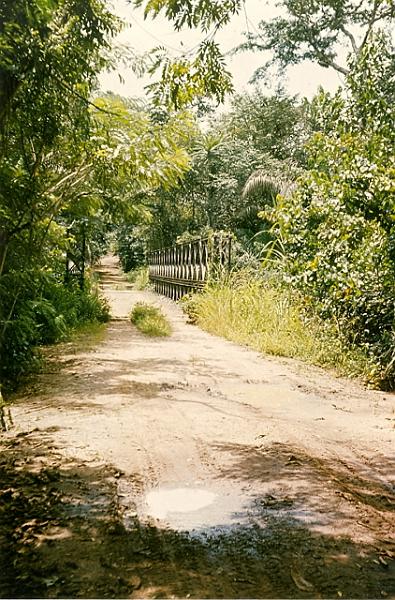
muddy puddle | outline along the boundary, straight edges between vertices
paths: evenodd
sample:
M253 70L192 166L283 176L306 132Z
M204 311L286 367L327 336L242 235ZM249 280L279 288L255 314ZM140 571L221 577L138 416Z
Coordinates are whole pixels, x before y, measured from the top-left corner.
M153 520L158 528L170 528L175 531L188 532L192 535L198 534L207 529L219 531L226 527L248 523L248 508L253 500L239 489L226 488L222 486L198 487L183 483L179 485L162 485L148 491L142 499L138 511L139 517L143 520Z

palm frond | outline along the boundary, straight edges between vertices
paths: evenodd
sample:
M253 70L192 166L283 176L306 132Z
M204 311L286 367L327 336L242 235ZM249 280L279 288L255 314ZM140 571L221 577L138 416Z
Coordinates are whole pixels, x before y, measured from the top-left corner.
M268 177L263 170L257 170L250 175L245 184L242 193L243 199L255 193L259 193L266 198L273 201L278 194L287 195L293 191L295 185L293 182L285 181L279 178Z

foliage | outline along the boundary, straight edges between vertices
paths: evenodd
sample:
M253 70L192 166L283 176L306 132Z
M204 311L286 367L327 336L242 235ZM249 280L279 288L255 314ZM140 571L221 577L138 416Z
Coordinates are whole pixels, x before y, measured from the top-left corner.
M68 328L89 317L101 317L102 311L93 294L63 287L64 259L69 243L68 225L74 205L80 202L86 206L94 151L90 138L89 94L95 82L95 74L106 62L104 54L112 34L118 30L118 20L110 14L101 0L40 0L29 2L18 1L2 3L0 24L0 249L0 349L1 379L9 381L26 370L33 352L33 346L63 337Z
M269 278L247 270L238 270L220 281L212 283L202 292L183 302L191 319L209 332L248 346L265 353L302 359L313 364L329 367L342 374L359 375L368 370L369 362L360 349L347 346L341 337L334 323L323 322L306 309L302 296L296 293L287 286L280 285L278 276Z
M152 53L152 64L149 70L151 76L160 70L160 79L146 87L152 94L153 102L160 106L164 104L178 109L190 104L198 98L206 96L213 97L219 102L223 102L226 94L233 92L233 86L231 82L231 74L226 68L225 60L218 45L213 40L204 40L201 44L197 53L192 59L185 56L175 60L170 57L168 51L163 47L156 48Z
M0 8L0 325L0 348L1 378L11 379L26 368L33 345L60 339L69 328L89 314L93 318L100 318L101 312L95 308L94 293L90 301L88 281L83 295L64 284L66 255L78 265L91 262L105 250L107 233L113 223L123 218L147 218L148 212L138 201L139 194L146 193L160 185L165 189L175 184L188 167L188 157L180 142L189 136L191 119L188 114L170 115L165 124L154 124L144 107L111 95L91 101L97 73L106 65L111 36L119 30L119 24L102 0L36 0L29 2L4 2ZM53 303L44 282L48 275L55 281L59 298Z
M53 272L44 274L37 272L36 276L26 277L19 297L14 306L13 316L8 325L7 334L4 338L2 352L2 359L0 367L0 378L7 390L15 385L21 375L25 374L38 364L39 356L35 349L37 345L52 343L65 339L71 331L86 322L94 321L105 322L109 317L108 305L87 284L83 291L76 285L65 288ZM12 277L9 273L6 284L10 285ZM21 286L20 277L16 275L19 286ZM37 294L37 288L40 288L40 295Z
M287 96L281 87L276 92L270 96L266 95L258 89L251 94L247 93L237 95L232 98L230 110L224 114L221 120L221 129L231 137L243 142L247 142L249 147L254 148L257 153L268 155L277 160L290 160L296 163L304 164L303 145L310 134L307 122L306 108L305 104L298 101L296 97Z
M171 333L171 325L167 319L159 308L145 303L137 303L133 308L130 315L131 322L144 334L151 337L168 337Z
M149 247L154 248L172 245L185 232L195 235L211 229L233 230L246 244L255 234L268 230L267 224L257 215L273 198L260 190L243 197L243 190L248 179L253 172L258 170L276 181L292 180L300 170L299 159L303 161L301 149L304 137L305 108L299 105L295 99L285 97L282 91L275 97L269 98L257 92L250 95L237 96L233 101L231 110L211 123L207 132L195 130L186 147L191 157L190 168L176 188L169 190L160 188L146 199L152 214L152 224L145 229Z
M345 0L317 0L313 2L306 0L283 0L279 3L280 15L270 21L261 20L255 28L246 35L247 41L240 46L238 50L251 50L260 52L271 51L272 57L255 74L254 80L264 78L270 65L277 64L281 69L308 60L316 62L322 67L334 69L345 76L350 72L348 66L339 62L338 53L340 47L346 47L351 54L357 57L363 52L373 31L379 27L390 26L394 17L394 6L392 0L366 0L356 3Z
M58 131L62 121L58 116L74 110L69 97L84 99L98 72L107 62L102 49L108 49L111 36L119 30L120 23L106 8L106 4L101 0L33 0L27 2L20 0L5 0L0 8L0 121L3 131L7 123L14 120L15 111L19 111L21 116L25 110L29 116L34 113L37 121L26 119L30 127L45 133L45 142L49 142ZM25 150L30 154L28 143Z
M368 42L370 35L379 28L392 27L394 16L394 0L363 0L356 4L349 0L281 0L278 4L278 15L272 20L262 19L257 25L248 19L248 3L237 0L192 0L186 3L175 0L134 0L135 6L144 6L146 16L155 17L162 12L172 23L177 31L183 27L200 29L205 36L197 48L187 52L177 59L171 59L163 47L154 49L151 73L160 72L161 78L151 86L157 103L166 103L179 107L197 97L208 96L214 97L218 102L223 100L225 94L232 90L231 82L220 47L215 41L216 32L226 25L234 14L244 11L247 28L246 39L235 51L249 50L264 52L270 51L271 57L255 74L254 79L265 78L271 65L276 64L282 72L287 66L311 60L326 68L332 68L346 76L350 71L338 56L340 48L345 47L356 57L360 55Z
M133 0L136 6L144 6L145 17L149 15L155 17L163 12L167 18L173 22L175 29L180 30L183 26L191 29L199 27L205 35L194 55L190 56L186 53L177 59L171 59L165 49L161 47L154 49L152 65L150 71L152 75L160 71L160 79L149 87L154 93L154 99L160 105L164 104L179 108L199 97L213 97L219 102L223 101L225 94L232 91L231 75L226 69L224 58L214 37L216 31L230 21L231 17L241 9L241 0L195 0L185 3L174 0Z
M127 273L127 280L132 283L134 287L138 290L142 290L146 289L149 285L149 269L145 266L141 266L141 267Z
M94 100L100 110L95 112L95 120L96 130L93 142L96 150L96 168L100 175L99 182L102 188L109 190L106 200L116 208L122 207L132 211L121 215L125 217L136 217L136 209L140 208L136 200L141 195L160 186L169 189L175 186L189 167L189 158L184 146L194 130L194 121L189 111L169 112L164 122L154 122L148 107L111 94ZM132 197L135 201L131 207L126 200Z
M123 225L118 228L117 233L117 238L116 251L120 259L121 265L124 272L131 272L145 263L146 242L140 233L142 233L141 228L135 227L131 225Z
M393 388L395 380L394 327L395 252L394 241L395 171L394 100L395 96L393 50L387 38L381 35L366 46L352 66L345 100L338 94L332 99L323 94L316 102L321 104L321 114L326 120L325 129L315 134L309 145L309 163L311 168L301 180L298 189L290 200L279 199L271 217L284 243L288 262L289 280L301 289L308 300L324 318L336 319L343 334L352 344L356 344L368 352L374 365L370 374L371 382ZM334 113L337 119L329 120Z

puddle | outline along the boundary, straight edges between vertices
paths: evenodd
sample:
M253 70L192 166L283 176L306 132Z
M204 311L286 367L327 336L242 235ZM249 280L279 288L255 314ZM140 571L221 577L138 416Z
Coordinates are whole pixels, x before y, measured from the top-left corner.
M241 523L247 519L246 503L247 499L245 495L222 489L207 489L183 486L185 487L162 487L152 490L146 495L141 508L142 516L153 518L176 530L194 530L209 527L218 527Z
M314 507L301 505L295 502L294 498L284 494L284 489L279 489L271 483L266 486L262 484L260 495L252 494L247 488L231 485L227 482L222 481L221 483L211 482L209 486L199 487L195 484L183 482L176 487L174 484L165 484L151 490L141 498L136 508L137 514L141 520L154 519L156 527L170 528L176 531L185 531L198 536L209 530L211 535L259 523L260 528L265 527L266 520L282 518L300 522L310 527L327 526L324 515Z
M146 498L148 513L153 517L159 519L165 519L171 513L191 513L202 509L212 504L217 496L215 493L197 489L181 488L170 490L156 490L149 493Z

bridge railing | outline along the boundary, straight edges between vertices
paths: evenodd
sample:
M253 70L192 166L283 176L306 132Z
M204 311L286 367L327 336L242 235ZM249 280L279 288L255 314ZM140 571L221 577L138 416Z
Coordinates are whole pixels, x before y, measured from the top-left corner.
M219 233L208 237L176 245L172 247L161 249L148 253L149 277L156 291L175 300L190 292L203 288L209 277L230 268L232 240L230 234Z

